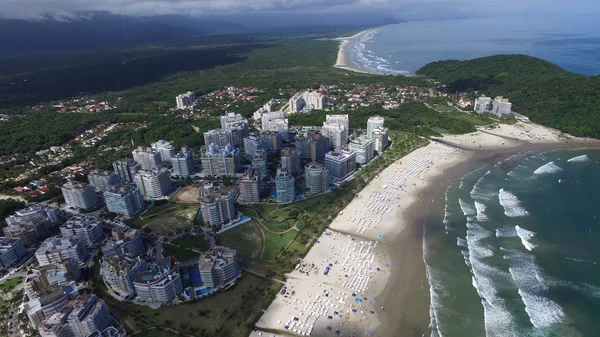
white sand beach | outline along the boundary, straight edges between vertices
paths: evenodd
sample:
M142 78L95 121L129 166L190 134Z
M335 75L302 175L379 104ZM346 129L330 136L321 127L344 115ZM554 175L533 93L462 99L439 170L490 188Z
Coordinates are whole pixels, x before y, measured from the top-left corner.
M441 139L463 147L462 149L437 142L433 142L408 154L385 169L365 187L331 223L328 231L322 234L295 271L287 275L285 293L280 293L257 323L256 328L250 336L337 336L359 336L364 335L385 336L391 325L397 326L398 318L410 316L409 312L393 312L384 308L386 304L403 303L400 310L409 310L411 295L423 288L423 277L418 271L424 269L420 236L402 235L408 229L418 229L419 223L412 223L407 210L411 205L423 205L423 213L427 208L423 190L432 185L452 167L464 164L480 150L516 147L537 141L564 143L566 139L581 140L532 123L524 125L501 125L489 131L483 130L468 135L446 136ZM401 283L396 282L398 273L404 274Z
M340 46L338 52L336 63L333 67L337 68L356 72L365 73L369 73L352 66L349 57L349 45L352 40L372 32L379 28L374 28L372 29L364 30L352 36L348 37L342 37L334 39L336 41L341 41Z

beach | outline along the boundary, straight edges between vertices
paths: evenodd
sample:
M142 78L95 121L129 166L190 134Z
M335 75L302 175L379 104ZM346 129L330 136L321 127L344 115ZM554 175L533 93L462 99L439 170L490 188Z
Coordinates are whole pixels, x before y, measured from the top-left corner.
M365 71L352 66L350 59L349 50L349 46L352 40L359 38L364 35L368 34L378 29L374 28L372 29L364 30L352 36L348 37L342 37L334 39L333 40L341 42L339 48L336 63L333 67L337 68L356 72L365 73L369 73Z
M435 197L439 195L452 180L496 157L533 148L564 147L567 142L586 144L587 140L572 137L532 123L523 125L501 125L493 129L494 135L481 130L467 135L448 135L408 154L385 169L365 187L331 223L328 230L322 234L295 271L287 275L285 293L280 293L257 323L252 336L285 336L289 335L336 336L336 330L343 336L362 335L385 336L416 336L428 335L429 315L429 288L423 260L423 231L422 224Z

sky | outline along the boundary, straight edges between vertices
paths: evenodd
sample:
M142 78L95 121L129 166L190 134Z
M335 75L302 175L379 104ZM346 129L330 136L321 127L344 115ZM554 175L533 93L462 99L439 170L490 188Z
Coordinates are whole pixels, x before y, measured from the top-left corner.
M396 18L409 20L448 17L459 17L548 14L557 13L600 13L600 0L573 0L566 2L562 0L0 0L0 18L38 19L49 16L61 20L67 20L79 17L78 11L107 11L114 14L118 14L139 16L169 14L185 14L194 16L267 13L271 14L302 13L308 15L317 11L327 13L377 13Z

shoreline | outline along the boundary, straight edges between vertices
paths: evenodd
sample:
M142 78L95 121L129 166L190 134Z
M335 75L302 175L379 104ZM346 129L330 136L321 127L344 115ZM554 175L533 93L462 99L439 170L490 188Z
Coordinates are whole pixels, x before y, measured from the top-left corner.
M357 68L351 65L350 61L350 57L348 49L351 41L364 35L377 30L382 27L375 27L360 32L352 36L348 37L341 37L333 39L335 41L339 41L340 45L338 51L336 62L333 66L335 68L361 73L367 74L371 74L370 72L363 70Z
M431 204L453 180L487 163L495 163L514 154L533 150L540 151L565 148L600 147L600 142L577 138L529 122L525 126L501 125L493 130L495 135L478 131L467 135L446 136L408 154L386 168L361 191L329 225L329 236L324 232L302 261L303 266L310 266L310 276L296 270L287 275L286 287L292 287L295 295L286 297L279 294L256 325L256 330L276 336L299 335L285 330L283 324L297 315L302 319L309 313L312 335L319 336L328 335L338 328L343 335L364 335L367 331L375 336L421 336L429 333L430 313L429 285L426 274L424 254L423 225L428 216ZM368 257L357 256L351 245L371 246ZM347 287L348 281L358 283L358 288ZM366 299L362 302L353 303L354 296ZM330 265L330 275L323 275L323 270ZM358 304L364 309L354 313ZM526 126L529 131L517 132ZM256 331L249 336L260 336ZM326 297L313 297L324 293ZM359 281L352 277L356 274Z

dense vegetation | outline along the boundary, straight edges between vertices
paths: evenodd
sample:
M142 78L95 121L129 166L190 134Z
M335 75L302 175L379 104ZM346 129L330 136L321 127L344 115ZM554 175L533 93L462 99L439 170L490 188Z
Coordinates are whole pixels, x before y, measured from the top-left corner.
M551 63L532 57L521 55L500 55L465 61L445 61L433 62L419 69L417 73L443 82L448 85L450 92L480 90L485 94L493 97L497 95L508 97L513 104L513 110L528 116L534 122L559 129L572 135L600 138L600 76L590 77L569 72Z
M440 113L418 102L408 102L394 109L386 110L379 107L363 107L358 110L346 111L340 111L337 113L345 113L349 114L351 128L365 128L369 116L380 115L386 119L386 126L391 130L397 131L416 132L423 135L439 135L440 131L458 134L472 132L476 130L472 123L460 118L460 113ZM306 114L297 114L289 116L290 123L298 125L321 125L325 120L325 114L319 111Z

